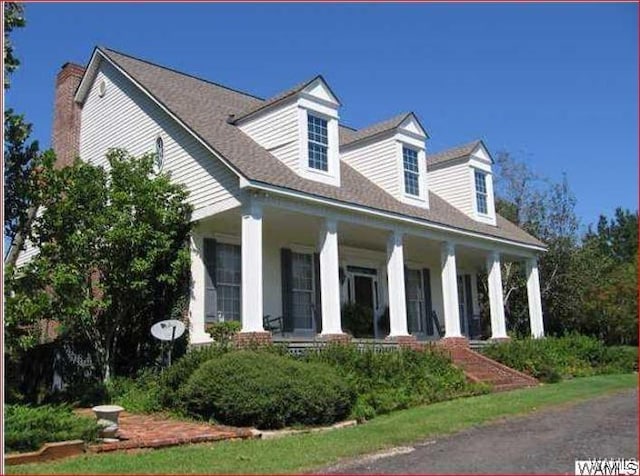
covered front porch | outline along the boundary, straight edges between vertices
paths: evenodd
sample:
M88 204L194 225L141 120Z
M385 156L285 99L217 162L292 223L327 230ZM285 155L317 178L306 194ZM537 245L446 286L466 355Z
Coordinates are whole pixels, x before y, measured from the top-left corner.
M243 333L255 335L271 332L273 340L305 342L350 337L358 339L396 341L400 339L437 340L443 338L500 339L507 338L502 297L501 261L526 260L531 332L536 338L543 335L537 262L534 252L509 243L407 225L399 226L391 221L355 213L335 213L325 209L267 197L252 197L245 206L224 211L198 222L192 235L192 281L190 311L190 341L195 344L212 341L205 328L208 324L230 320L241 321ZM481 328L478 284L481 276L486 276L491 320L489 330Z

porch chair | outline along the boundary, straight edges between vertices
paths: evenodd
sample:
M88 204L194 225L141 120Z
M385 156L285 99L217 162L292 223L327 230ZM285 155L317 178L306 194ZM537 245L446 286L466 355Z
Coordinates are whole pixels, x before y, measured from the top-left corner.
M263 318L263 326L265 331L274 332L279 332L284 337L284 329L283 316L271 317L271 315L264 315Z

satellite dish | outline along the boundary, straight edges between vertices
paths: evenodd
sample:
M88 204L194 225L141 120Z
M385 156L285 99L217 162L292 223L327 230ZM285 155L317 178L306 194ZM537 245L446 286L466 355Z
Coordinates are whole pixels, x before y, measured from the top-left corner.
M179 320L171 319L173 320L165 320L155 323L151 328L151 334L156 338L162 341L172 341L182 336L185 331L185 325Z
M165 320L155 323L151 328L151 333L153 336L161 341L165 341L170 342L167 357L167 365L171 366L171 353L174 340L182 336L185 331L185 325L179 320L171 319L173 320Z

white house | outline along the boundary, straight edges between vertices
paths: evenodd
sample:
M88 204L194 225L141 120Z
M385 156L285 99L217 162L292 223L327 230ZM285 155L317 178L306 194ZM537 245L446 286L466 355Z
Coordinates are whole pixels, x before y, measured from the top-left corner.
M427 150L428 135L415 113L406 113L357 131L340 123L341 100L320 75L268 100L104 48L95 48L86 68L67 63L57 77L54 146L62 163L78 155L91 163L104 164L107 148L121 147L136 155L155 150L159 168L189 188L196 231L192 235L192 290L189 314L191 343L207 343L206 323L233 318L242 322L242 335L258 339L271 338L264 328L264 315L282 316L282 327L274 330L281 339L342 338L341 307L350 301L372 309L372 329L376 337L400 340L474 337L478 303L478 273L488 272L492 338L506 338L500 265L501 261L526 261L531 333L537 337L544 335L536 256L545 251L544 244L495 213L491 155L481 140L433 155ZM390 334L386 335L381 320L388 308Z

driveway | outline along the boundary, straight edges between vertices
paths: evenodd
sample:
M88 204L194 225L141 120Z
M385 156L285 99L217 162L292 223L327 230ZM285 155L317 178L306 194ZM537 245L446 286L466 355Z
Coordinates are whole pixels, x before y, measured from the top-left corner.
M445 437L420 442L410 447L397 448L383 454L371 455L320 470L321 473L540 473L561 473L574 474L574 460L579 459L602 458L638 458L638 399L637 389L574 404L473 428Z

